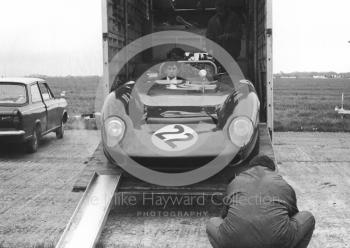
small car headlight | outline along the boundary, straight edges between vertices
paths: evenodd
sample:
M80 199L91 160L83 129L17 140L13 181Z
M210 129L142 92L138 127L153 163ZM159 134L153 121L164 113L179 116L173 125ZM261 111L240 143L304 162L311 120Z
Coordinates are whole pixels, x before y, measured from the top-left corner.
M121 118L117 117L109 117L105 122L105 128L107 139L107 145L111 147L117 145L122 139L124 135L125 131L125 124L123 120Z
M252 135L253 135L254 129L252 122L249 118L245 117L241 116L243 117L238 117L232 120L228 129L229 135L231 142L239 147L242 147L248 144L251 139Z

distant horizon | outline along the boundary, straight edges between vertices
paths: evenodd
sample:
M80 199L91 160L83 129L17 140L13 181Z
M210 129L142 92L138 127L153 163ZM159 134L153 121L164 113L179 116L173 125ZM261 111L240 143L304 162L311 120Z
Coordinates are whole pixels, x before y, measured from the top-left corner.
M279 72L275 72L272 74L282 74L280 73L287 74L296 74L307 73L324 74L330 73L341 74L349 74L350 72L350 71L346 72L342 72L328 71L297 71L287 72L281 71Z
M44 77L103 77L103 74L99 75L100 74L66 74L62 75L46 74L31 74L27 75L14 75L8 76L4 75L0 75L0 78L7 78L26 77L39 77L37 78ZM350 74L350 71L341 72L331 71L293 71L289 72L281 71L279 72L273 72L273 75L277 75L282 73L285 74L298 74L305 73L324 74L334 73L337 74Z
M37 78L44 77L56 77L60 78L69 77L102 77L103 75L94 74L90 74L82 75L84 74L69 75L71 74L63 75L58 75L40 74L29 74L31 75L19 76L6 76L0 75L0 78L4 78L9 77L7 78L22 77L39 77ZM332 73L337 74L350 74L350 71L346 72L325 71L324 71L295 71L291 72L274 72L273 75L277 75L282 73L287 75L290 74L328 74Z

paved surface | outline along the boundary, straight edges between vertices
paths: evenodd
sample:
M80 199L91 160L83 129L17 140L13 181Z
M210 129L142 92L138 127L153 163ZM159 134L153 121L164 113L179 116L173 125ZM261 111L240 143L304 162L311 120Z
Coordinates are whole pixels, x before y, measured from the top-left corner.
M56 243L59 237L75 208L83 193L72 193L71 188L76 176L84 167L84 163L97 146L99 137L99 132L95 131L79 131L66 131L64 139L60 140L56 139L55 135L50 134L44 138L37 154L26 154L19 146L5 147L1 147L0 152L0 247L34 247L34 245L42 245L49 246Z
M74 179L84 167L84 163L98 145L99 133L95 131L68 131L64 140L58 140L52 135L46 137L38 153L31 155L6 147L0 148L0 247L53 247L73 212L82 194L71 192ZM309 248L347 248L350 243L350 201L350 134L334 133L275 133L275 151L281 173L297 191L299 209L313 211L317 222L313 239ZM193 207L177 208L146 208L135 207L131 198L128 206L119 201L116 205L121 205L110 214L100 242L106 247L210 247L206 237L204 224L207 219L218 214L219 209L214 207L208 208L195 207L195 213ZM163 218L170 214L170 218Z
M275 133L275 139L274 144L276 156L279 166L280 172L296 191L300 210L309 210L315 215L317 223L310 248L344 248L349 247L350 241L350 147L350 134L338 133ZM211 247L207 240L205 232L205 222L212 216L218 215L218 208L202 209L198 208L186 209L180 209L180 215L178 212L179 208L172 208L143 209L142 202L139 207L131 206L126 206L118 202L121 206L111 213L104 230L102 234L101 243L108 247ZM190 214L191 210L200 215L190 218L180 216L185 214ZM162 216L172 214L176 215L167 219Z
M298 206L300 210L309 210L315 215L316 221L316 227L312 241L309 247L314 248L343 248L350 247L350 138L350 134L340 133L276 133L274 142L277 159L281 173L289 183L293 186L296 191L298 200Z

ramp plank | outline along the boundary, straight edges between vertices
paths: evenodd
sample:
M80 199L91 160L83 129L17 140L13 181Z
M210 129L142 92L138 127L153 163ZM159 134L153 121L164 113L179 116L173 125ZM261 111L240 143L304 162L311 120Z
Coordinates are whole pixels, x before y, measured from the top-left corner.
M59 248L94 247L99 238L112 205L112 201L120 179L120 175L99 175L95 174L92 179L71 218L56 247Z

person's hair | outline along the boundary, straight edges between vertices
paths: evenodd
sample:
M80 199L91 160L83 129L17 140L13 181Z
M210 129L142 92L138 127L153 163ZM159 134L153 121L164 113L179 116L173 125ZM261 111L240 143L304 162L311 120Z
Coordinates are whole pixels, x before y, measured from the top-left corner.
M262 166L267 168L273 171L277 170L276 169L275 162L269 157L265 155L259 155L255 157L250 161L249 166L250 168L256 166Z
M168 69L167 68L167 67L172 66L177 66L175 67L179 68L179 63L176 61L168 61L164 63L163 66L164 70Z

